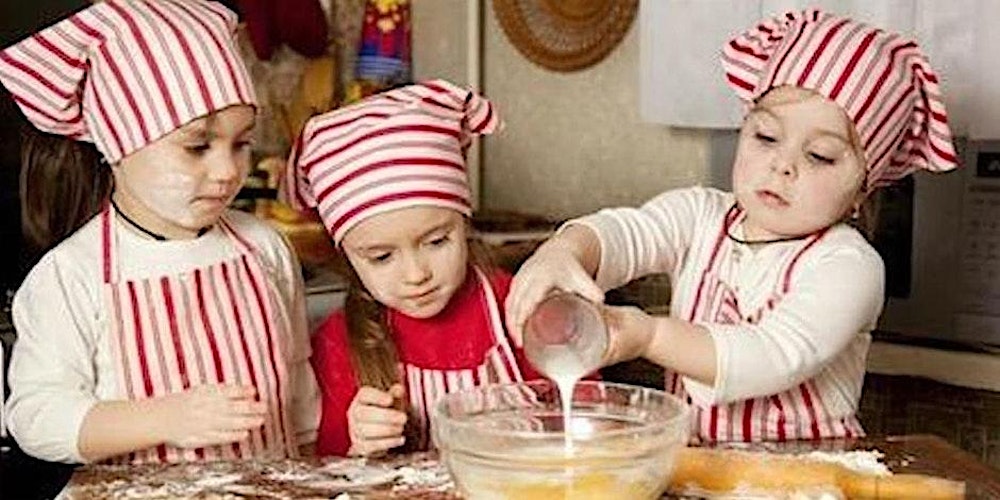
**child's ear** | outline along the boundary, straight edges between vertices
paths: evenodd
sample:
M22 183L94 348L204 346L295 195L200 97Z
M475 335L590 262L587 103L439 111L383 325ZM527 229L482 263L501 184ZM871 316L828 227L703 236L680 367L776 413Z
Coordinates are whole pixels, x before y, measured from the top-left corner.
M867 198L867 193L863 186L856 195L851 205L851 209L848 215L853 220L857 220L860 218L865 202Z
M869 198L875 195L875 189L872 189L868 184L867 172L865 172L857 193L855 195L853 204L855 208L859 208L867 202Z

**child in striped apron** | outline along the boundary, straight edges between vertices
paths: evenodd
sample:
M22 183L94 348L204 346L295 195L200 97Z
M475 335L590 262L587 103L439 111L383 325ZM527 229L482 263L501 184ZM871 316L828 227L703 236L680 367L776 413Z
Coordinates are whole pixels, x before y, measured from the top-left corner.
M316 385L308 360L310 352L299 266L288 245L277 233L249 215L227 210L247 174L257 103L251 81L233 40L237 16L221 5L199 0L105 1L92 5L0 52L0 79L37 130L25 145L24 214L26 234L44 254L19 288L12 307L17 336L10 373L9 429L26 452L49 461L76 462L100 461L161 462L296 456L298 444L313 440L318 419Z
M956 158L937 77L913 40L813 8L765 20L726 44L722 59L728 84L748 106L733 167L733 193L702 187L668 191L640 207L612 209L571 221L521 267L508 298L508 324L516 334L535 304L553 287L575 291L600 302L604 291L650 273L666 273L671 281L670 316L653 318L636 309L606 308L612 335L606 363L643 356L667 368L666 389L693 406L692 437L696 442L810 439L858 436L864 433L856 417L871 337L883 305L884 273L882 259L857 229L875 190L917 170L944 171L956 168Z
M322 455L366 455L406 445L410 450L427 447L427 425L432 405L445 393L488 383L514 382L537 377L526 364L521 351L512 347L501 319L511 276L488 266L469 247L470 190L465 169L465 150L474 135L491 133L501 124L491 104L481 96L444 81L437 80L380 93L356 104L310 119L290 160L287 196L294 206L316 207L345 262L351 284L344 310L334 312L313 335L313 363L322 394L322 415L316 450Z

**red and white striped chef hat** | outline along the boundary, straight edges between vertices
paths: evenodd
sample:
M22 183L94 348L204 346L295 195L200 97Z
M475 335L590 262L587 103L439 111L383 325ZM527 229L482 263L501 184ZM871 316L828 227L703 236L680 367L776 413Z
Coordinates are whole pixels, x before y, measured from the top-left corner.
M957 161L946 111L936 76L924 54L913 40L849 19L815 9L807 9L760 21L758 25L730 40L723 48L722 61L727 80L738 96L750 105L770 89L786 85L814 90L840 105L855 125L866 157L868 171L866 185L869 189L889 184L917 170L944 171L956 168Z
M0 80L35 127L43 131L93 143L109 162L113 163L195 119L235 104L257 104L252 84L235 44L236 15L218 3L196 0L106 0L84 9L0 52Z
M471 216L470 190L465 163L465 151L473 135L492 134L501 124L490 102L480 95L441 79L399 88L375 95L356 104L314 117L306 123L289 159L283 196L292 205L300 209L315 207L337 245L347 231L366 218L396 209L428 205L453 209Z

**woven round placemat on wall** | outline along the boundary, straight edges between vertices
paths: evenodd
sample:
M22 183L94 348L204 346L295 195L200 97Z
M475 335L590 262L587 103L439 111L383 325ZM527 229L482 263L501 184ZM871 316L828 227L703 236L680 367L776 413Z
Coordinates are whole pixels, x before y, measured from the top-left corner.
M493 7L496 17L509 40L526 58L547 69L566 72L586 68L601 60L617 46L628 31L636 16L639 0L493 0Z

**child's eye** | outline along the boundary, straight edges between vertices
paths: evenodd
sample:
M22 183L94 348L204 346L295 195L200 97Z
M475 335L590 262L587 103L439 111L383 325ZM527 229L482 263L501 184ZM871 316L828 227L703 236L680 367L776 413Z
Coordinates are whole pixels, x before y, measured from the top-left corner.
M449 241L449 235L441 235L443 236L436 237L432 239L427 242L432 246L441 246Z
M184 146L185 150L190 154L198 156L202 155L210 149L210 144L206 142L204 143L189 144Z
M385 253L381 253L368 256L367 258L371 263L376 264L382 264L388 262L391 256L391 253L387 252Z
M776 137L760 132L755 133L755 137L758 141L770 144L776 142Z
M809 153L810 158L815 162L827 165L833 164L836 161L832 158L815 153Z
M240 151L248 150L254 145L253 141L249 140L245 140L243 141L239 141L234 144L235 148Z

